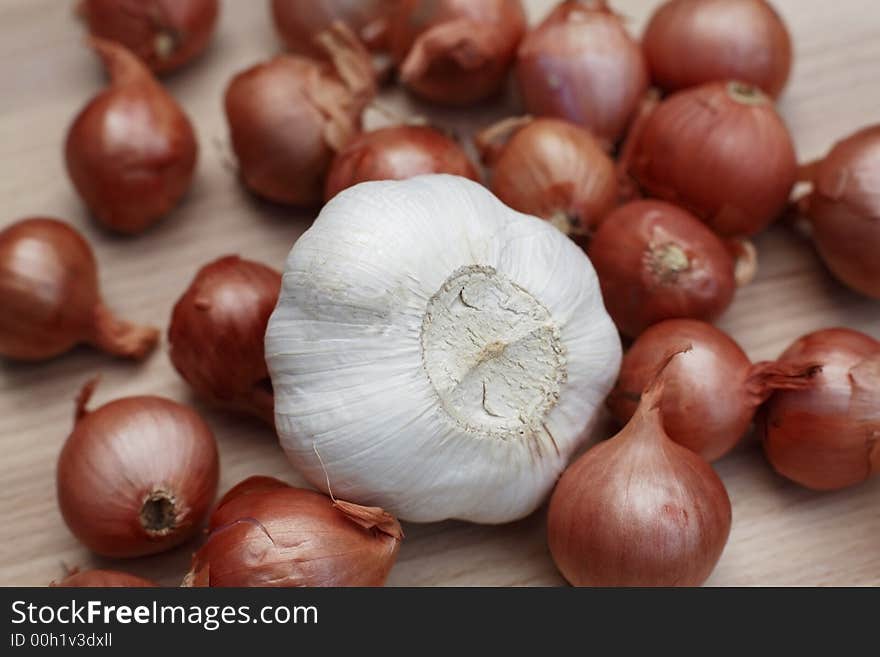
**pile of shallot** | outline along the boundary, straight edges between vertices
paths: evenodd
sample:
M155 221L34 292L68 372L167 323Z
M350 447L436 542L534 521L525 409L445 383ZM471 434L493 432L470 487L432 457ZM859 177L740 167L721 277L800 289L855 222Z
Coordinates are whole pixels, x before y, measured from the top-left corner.
M709 579L735 526L737 504L712 466L756 431L770 467L793 484L824 492L860 484L880 471L880 336L825 326L795 340L775 361L754 362L733 338L714 325L756 275L759 254L751 240L784 216L805 228L832 275L857 293L880 300L880 124L843 136L822 159L802 165L777 100L789 81L794 52L787 26L768 0L666 0L658 5L639 40L629 29L624 3L602 0L556 0L531 26L521 0L271 0L279 51L242 64L221 95L235 164L226 181L276 204L323 210L282 268L230 254L195 265L167 312L167 357L195 396L188 404L156 394L116 395L90 410L96 377L75 390L74 423L57 459L57 505L72 535L95 554L116 559L153 555L187 543L193 554L189 572L161 576L190 586L383 586L405 537L399 521L454 517L492 523L522 517L547 500L547 544L561 576L575 586L699 586ZM172 228L161 220L186 206L200 151L192 118L165 85L169 73L199 75L222 11L217 0L82 0L78 10L109 81L77 114L74 107L62 154L74 190L101 228L130 236ZM0 229L0 357L38 364L85 344L124 359L145 359L159 342L159 330L120 318L104 304L95 254L85 235L103 244L107 235L53 218L30 217ZM266 476L248 476L216 502L223 449L209 423L229 419L215 409L256 417L269 447L276 433L315 491ZM389 117L378 96L391 79L421 102L464 109L515 94L509 116L463 136L438 123L394 121L368 128L370 111ZM69 570L52 586L156 586L150 579L113 570ZM607 408L619 431L565 464L596 425L596 408ZM412 425L441 437L426 447L404 433ZM359 449L352 432L373 437ZM621 361L619 333L630 346ZM136 245L117 247L138 258Z

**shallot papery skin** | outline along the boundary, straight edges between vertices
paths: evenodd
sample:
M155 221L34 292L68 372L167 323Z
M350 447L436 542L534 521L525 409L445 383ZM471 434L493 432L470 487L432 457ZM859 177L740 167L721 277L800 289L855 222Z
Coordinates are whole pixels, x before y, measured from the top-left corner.
M314 37L331 26L336 21L341 21L347 25L367 47L373 50L386 49L390 17L396 8L397 0L272 0L271 5L275 25L287 48L293 52L299 53L318 58L326 57L326 53L314 43Z
M101 298L96 260L89 244L82 235L69 225L56 219L37 217L20 220L0 232L0 355L20 360L35 361L52 358L68 351L78 344L87 343L116 356L138 359L144 358L157 345L159 333L157 329L124 321L110 311Z
M305 586L382 586L395 561L403 535L400 525L393 517L376 507L365 507L332 499L314 491L286 486L271 486L266 488L232 496L214 512L211 523L213 529L206 542L193 557L192 567L184 582L184 586L267 586L282 587Z
M725 333L705 322L689 319L674 319L659 323L647 329L625 354L617 383L607 399L607 405L618 422L625 424L635 413L643 391L647 388L670 353L681 351L662 371L664 389L660 408L665 431L672 440L695 452L708 461L719 459L731 450L747 432L760 405L776 390L810 388L819 365L813 360L782 362L773 361L752 363L739 345Z
M402 82L417 95L432 102L445 105L469 105L497 94L503 86L526 28L526 17L520 0L400 0L393 15L389 36L392 57L398 65Z
M661 201L643 200L623 205L607 216L590 243L588 253L597 271L608 311L618 327L625 335L635 337L650 326L666 319L689 318L713 321L731 305L736 287L733 258L723 242L693 215L673 205Z
M218 0L80 0L79 10L93 36L117 42L129 49L156 73L167 73L182 67L200 55L207 47L213 35L219 14L220 4Z
M462 176L479 182L479 174L462 147L453 139L432 127L412 125L398 125L362 133L337 154L330 168L325 188L325 199L329 200L342 190L359 183L374 180L400 180L423 174L442 173Z
M648 88L649 81L647 67L640 46L628 33L622 19L612 11L604 0L564 0L546 18L525 36L519 48L515 71L525 108L529 114L567 119L588 129L609 148L623 136Z
M75 570L61 580L52 582L49 587L125 587L130 588L157 587L156 583L140 577L119 571L96 569L81 571Z
M276 478L262 475L255 475L243 480L227 491L216 505L216 509L210 518L209 529L213 529L227 522L224 518L223 512L220 511L224 506L235 498L278 488L289 488L289 484Z
M490 171L491 189L505 204L521 212L546 219L578 243L584 242L618 203L618 184L614 163L590 132L573 123L561 119L522 117L503 121L482 132L475 140Z
M176 101L153 77L147 68L129 51L113 42L93 37L90 42L103 61L110 77L110 85L90 101L75 119L68 131L65 147L67 171L77 191L93 214L103 225L118 232L130 234L142 232L170 212L180 201L190 186L197 159L197 144L192 125Z
M68 528L87 547L100 555L117 558L139 557L158 553L179 545L196 534L208 514L217 489L219 466L217 447L212 431L200 416L190 408L168 399L154 396L140 396L120 398L91 411L85 409L98 380L93 380L84 387L77 400L75 424L59 455L56 477L59 508Z
M728 540L732 513L727 491L715 471L701 457L672 441L663 428L660 409L662 386L655 383L643 396L635 415L620 433L586 452L565 471L554 491L548 511L548 542L553 559L566 580L576 586L699 586L710 576Z
M811 167L812 192L801 204L811 223L813 238L820 256L835 276L849 287L869 297L880 299L880 123L863 129L836 144L827 156Z
M783 363L808 359L816 361L821 368L814 385L804 390L776 392L762 411L762 427L765 455L778 473L808 488L821 491L837 490L858 484L880 472L880 342L868 335L846 328L832 328L818 331L802 337L790 346L778 360Z
M621 163L648 194L681 206L693 213L723 237L748 237L763 230L780 215L786 207L797 176L798 167L793 142L786 126L770 99L755 87L736 82L717 82L681 91L666 98L635 125L627 149L628 161Z
M274 403L264 355L264 336L268 320L276 304L281 284L281 273L262 264L232 256L225 256L202 267L188 288L174 306L168 331L169 356L176 369L199 395L220 407L252 414L273 425Z
M773 97L778 97L788 80L792 64L792 43L787 27L770 3L765 0L671 0L662 4L653 15L643 35L643 46L653 82L664 90L673 91L714 81L735 79L757 86Z
M318 36L318 42L332 61L320 61L297 55L281 55L243 71L233 78L226 90L225 107L233 147L244 183L252 192L272 201L302 206L318 205L322 201L326 174L334 155L361 131L361 113L376 93L375 77L369 55L355 35L340 22Z

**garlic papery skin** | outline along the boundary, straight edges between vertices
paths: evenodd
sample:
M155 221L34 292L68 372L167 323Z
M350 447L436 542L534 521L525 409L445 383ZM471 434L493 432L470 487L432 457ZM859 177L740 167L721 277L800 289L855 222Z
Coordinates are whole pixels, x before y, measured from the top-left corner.
M549 223L509 209L480 184L452 175L426 175L403 181L366 182L345 190L327 204L311 228L295 244L287 261L280 298L266 330L266 356L275 394L276 426L284 452L311 484L338 497L383 508L408 521L427 522L452 518L484 523L503 523L528 515L543 502L573 453L587 438L621 365L619 334L605 311L595 271L582 250Z

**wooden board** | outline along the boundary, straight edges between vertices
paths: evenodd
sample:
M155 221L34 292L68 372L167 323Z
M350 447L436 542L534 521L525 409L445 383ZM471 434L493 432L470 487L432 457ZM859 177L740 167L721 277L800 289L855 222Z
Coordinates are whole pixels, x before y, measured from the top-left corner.
M221 102L224 86L235 72L271 54L277 47L265 2L226 1L216 40L203 60L167 80L167 85L194 119L201 145L197 179L184 205L157 228L138 238L118 238L99 229L80 204L67 179L61 152L67 126L77 111L105 82L99 64L82 45L82 30L72 14L72 0L4 0L0 5L0 226L29 215L59 216L79 227L95 246L106 300L124 316L166 327L172 306L200 265L229 252L280 267L291 244L308 226L312 215L262 203L245 193L228 166L226 129ZM259 424L213 411L195 401L168 361L165 344L141 366L117 361L85 348L41 365L0 362L0 448L3 454L0 493L0 585L43 585L63 574L62 565L117 567L176 585L187 568L192 545L159 557L115 563L92 556L73 539L62 521L55 502L54 462L72 423L74 397L83 382L98 373L104 378L94 401L99 404L124 395L152 393L194 403L216 431L222 455L222 490L253 473L276 475L295 483L301 481L287 464L272 434ZM754 441L749 441L717 465L733 500L734 520L730 541L710 585L880 585L880 479L843 492L816 495L774 476ZM780 107L792 129L802 160L820 156L833 141L862 125L880 120L880 13L874 0L775 0L794 34L797 67ZM757 239L762 269L755 283L742 290L721 323L755 359L773 358L798 335L829 325L846 325L880 337L880 305L845 290L827 276L807 242L779 227ZM505 527L485 527L456 522L406 527L407 537L389 581L394 585L550 585L562 583L546 551L543 511ZM464 111L432 111L398 91L386 92L387 104L403 112L427 114L438 123L465 133L515 110L498 103ZM638 33L657 0L619 0L616 5ZM546 14L552 0L527 0L532 21Z

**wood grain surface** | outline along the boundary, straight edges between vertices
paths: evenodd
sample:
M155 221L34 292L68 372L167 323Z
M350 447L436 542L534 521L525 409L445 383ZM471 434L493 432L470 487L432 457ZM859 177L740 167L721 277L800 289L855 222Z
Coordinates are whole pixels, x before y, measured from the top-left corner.
M166 328L172 305L201 265L223 254L235 253L281 268L289 248L315 215L259 202L242 190L231 166L221 94L233 74L278 50L265 1L225 0L217 36L204 58L164 81L195 122L201 148L196 180L183 205L153 230L136 238L119 238L99 229L78 200L63 169L62 146L68 125L81 106L104 85L104 75L95 57L82 44L82 27L73 16L73 0L1 0L0 13L0 226L29 215L59 216L79 228L95 246L105 298L121 315ZM131 365L84 347L42 365L0 362L0 510L0 585L43 585L63 574L63 565L117 567L173 586L186 571L193 545L155 557L118 563L96 558L78 544L62 522L55 499L54 469L58 452L73 423L73 399L82 383L99 373L102 377L95 404L131 394L159 394L194 404L214 428L220 445L222 465L221 491L250 474L277 475L293 483L302 481L286 462L271 432L257 423L214 411L195 400L169 363L165 343L144 363ZM734 520L730 541L709 585L880 585L880 479L834 494L814 494L781 479L772 472L752 439L716 465L732 497ZM880 117L880 11L875 0L774 0L793 33L796 52L794 75L780 103L803 161L821 155L835 140ZM828 276L806 240L779 226L756 239L762 266L757 280L738 292L734 305L720 323L756 359L773 358L797 336L826 326L845 325L880 337L880 304L850 293ZM393 585L553 585L562 583L546 550L543 509L523 521L498 528L456 522L405 526L407 536L389 583ZM462 135L516 110L512 100L459 111L438 111L415 102L398 89L384 92L385 103L401 112L422 114ZM658 0L618 0L615 5L638 34ZM549 0L526 0L532 22L543 16L553 3Z

